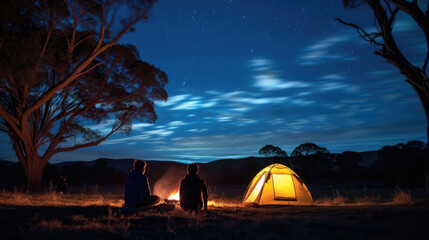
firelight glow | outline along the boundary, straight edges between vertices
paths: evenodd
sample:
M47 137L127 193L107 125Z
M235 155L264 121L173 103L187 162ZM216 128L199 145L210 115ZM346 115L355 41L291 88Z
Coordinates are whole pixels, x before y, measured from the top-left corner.
M178 189L177 192L170 194L168 198L166 199L171 200L177 200L179 201L180 200L180 196L179 192L180 193Z

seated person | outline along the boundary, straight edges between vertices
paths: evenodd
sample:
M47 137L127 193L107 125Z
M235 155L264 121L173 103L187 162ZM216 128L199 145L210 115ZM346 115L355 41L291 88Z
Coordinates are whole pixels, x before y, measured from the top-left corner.
M187 171L188 175L181 181L180 188L180 206L185 210L193 211L197 211L201 210L204 205L204 210L207 210L207 202L208 198L207 189L205 184L203 180L197 175L199 167L197 163L193 163L188 166ZM204 200L204 204L203 205L202 195Z
M134 169L128 175L126 179L125 186L125 207L135 207L150 206L154 205L160 201L159 197L155 195L151 195L148 179L144 174L146 169L146 162L142 160L134 160Z

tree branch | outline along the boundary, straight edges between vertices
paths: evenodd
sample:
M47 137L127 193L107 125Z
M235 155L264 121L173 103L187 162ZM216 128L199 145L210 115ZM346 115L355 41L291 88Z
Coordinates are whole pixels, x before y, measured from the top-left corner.
M117 128L117 129L111 131L110 133L96 141L84 144L78 144L71 147L63 148L58 148L54 150L46 156L50 156L46 159L49 159L49 157L61 152L66 152L73 151L77 149L84 148L92 146L96 146L107 139L109 137L114 133L118 131L121 128Z
M429 46L429 17L428 13L429 9L429 2L428 4L426 14L420 9L417 3L417 1L409 2L405 0L388 0L391 1L394 5L395 3L396 7L408 14L409 16L413 18L422 30L425 36L426 41L427 51L428 51L426 55L425 61L422 67L423 72L426 72L427 64L428 64Z
M103 64L100 62L98 63L97 63L92 66L88 69L80 73L79 76L86 74L97 67Z
M118 34L112 41L106 44L89 56L79 64L76 67L72 72L66 79L55 86L47 92L38 100L32 105L26 109L23 113L22 119L28 119L29 114L33 112L52 97L53 97L55 93L62 89L69 84L74 80L81 75L80 73L98 56L105 51L114 45L121 39L124 34L130 30L132 26L142 19L146 17L153 5L153 2L150 2L150 4L146 10L146 11L125 27Z
M352 23L346 22L341 19L337 18L335 18L335 20L343 24L354 28L362 39L365 41L369 42L376 45L382 46L385 44L376 41L376 38L380 37L382 35L379 33L367 33L364 29L357 25Z

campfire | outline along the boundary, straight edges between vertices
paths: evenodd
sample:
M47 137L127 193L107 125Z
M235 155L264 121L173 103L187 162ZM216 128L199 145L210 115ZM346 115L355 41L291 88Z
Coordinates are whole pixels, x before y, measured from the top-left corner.
M180 200L179 190L177 190L177 191L170 194L167 199L165 199L163 200L167 203L178 203Z

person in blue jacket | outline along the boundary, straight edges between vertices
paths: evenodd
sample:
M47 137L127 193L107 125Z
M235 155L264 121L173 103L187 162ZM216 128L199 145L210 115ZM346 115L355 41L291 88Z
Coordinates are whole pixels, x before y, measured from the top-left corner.
M197 175L199 168L198 164L193 163L188 165L187 172L188 173L182 181L181 179L180 190L180 205L184 210L193 211L198 211L204 207L205 212L207 209L207 205L208 197L206 185L202 179Z
M144 174L146 170L146 162L142 160L134 160L134 168L128 175L126 179L125 186L125 207L134 207L151 206L156 204L160 201L159 197L155 195L151 195L148 178Z

